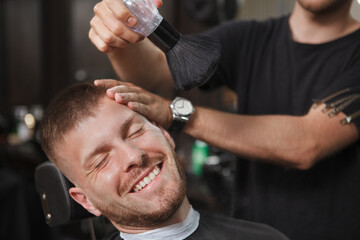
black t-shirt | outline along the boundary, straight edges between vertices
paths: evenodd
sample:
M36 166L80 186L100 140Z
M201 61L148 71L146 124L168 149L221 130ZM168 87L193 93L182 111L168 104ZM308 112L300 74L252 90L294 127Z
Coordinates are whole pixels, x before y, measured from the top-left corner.
M353 121L360 130L360 116L355 119L360 110L360 99L356 97L360 92L360 30L330 42L316 45L295 43L292 39L287 17L260 22L254 21L240 21L227 23L214 29L207 33L218 38L222 45L222 57L218 70L212 79L203 88L208 90L225 84L236 92L238 97L238 113L251 115L282 114L298 116L306 114L315 99L321 99L327 103L333 103L340 99L348 106L340 110L348 116L353 116ZM316 239L360 239L360 145L359 141L345 149L319 162L309 170L305 171L284 168L256 161L239 160L239 169L237 182L238 204L233 216L239 218L266 223L282 232L291 239L307 240ZM325 99L335 93L340 93L335 98ZM344 104L337 104L343 108Z
M231 240L235 239L244 240L287 240L288 238L278 231L266 225L225 217L210 213L202 211L200 213L200 217L199 226L194 233L189 236L186 240ZM114 232L104 239L102 240L121 240L119 232Z
M266 225L242 220L238 220L231 218L221 216L201 211L200 214L200 220L198 229L191 235L186 239L191 240L230 240L234 239L245 240L284 240L288 239L287 237L278 231Z

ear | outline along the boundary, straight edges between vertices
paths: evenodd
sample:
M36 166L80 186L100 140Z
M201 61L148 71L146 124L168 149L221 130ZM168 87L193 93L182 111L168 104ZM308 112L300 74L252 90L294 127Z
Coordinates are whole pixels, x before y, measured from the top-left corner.
M88 211L96 216L99 216L103 214L91 203L91 202L86 196L81 188L75 187L73 187L69 189L69 193L72 198L78 203L82 206Z
M173 139L167 131L159 124L153 121L152 123L160 129L165 137L168 141L169 143L173 148L174 150L175 148L175 143Z

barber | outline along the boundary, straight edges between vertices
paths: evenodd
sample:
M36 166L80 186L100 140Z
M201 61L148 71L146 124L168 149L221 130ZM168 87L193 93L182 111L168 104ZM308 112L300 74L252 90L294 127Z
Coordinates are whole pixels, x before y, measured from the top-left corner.
M186 134L238 155L243 167L239 170L238 193L248 201L240 201L233 216L266 223L280 230L292 239L360 239L360 230L357 219L360 213L360 145L359 140L360 112L360 24L350 16L351 0L297 0L290 16L260 22L252 21L240 21L223 24L207 33L218 38L222 44L222 57L217 73L203 88L210 89L225 85L234 90L238 97L238 114L226 113L196 106L183 129ZM90 39L99 50L107 53L120 79L139 85L143 88L123 82L102 81L95 84L109 84L108 96L166 126L171 128L178 117L173 108L169 108L170 102L143 89L161 89L174 87L164 54L150 43L129 30L126 21L132 13L121 7L121 1L110 0L98 3L95 8L95 15L91 22Z

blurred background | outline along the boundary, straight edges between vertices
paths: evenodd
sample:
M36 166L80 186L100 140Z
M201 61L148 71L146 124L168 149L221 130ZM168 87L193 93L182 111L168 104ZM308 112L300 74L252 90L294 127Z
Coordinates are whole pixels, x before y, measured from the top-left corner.
M41 163L47 160L40 148L36 136L36 128L48 103L55 94L65 87L75 82L88 81L103 78L116 78L108 59L93 46L88 38L89 24L97 0L0 0L0 207L1 211L0 224L0 239L89 239L89 230L84 222L78 222L58 227L50 228L46 225L39 197L34 186L34 169ZM218 212L225 215L231 212L231 207L235 197L231 195L233 172L236 167L233 156L182 134L175 136L178 147L177 151L187 170L189 183L188 190L192 204L196 207ZM165 19L184 34L202 32L222 22L234 19L264 19L289 14L294 4L294 0L164 0L164 6L159 10ZM189 99L196 105L210 106L214 108L230 112L236 110L236 96L228 89L223 88L214 92L205 93L195 89L188 92L168 92L159 94L169 98L180 95ZM353 16L360 20L360 9L358 1L354 0L352 10Z

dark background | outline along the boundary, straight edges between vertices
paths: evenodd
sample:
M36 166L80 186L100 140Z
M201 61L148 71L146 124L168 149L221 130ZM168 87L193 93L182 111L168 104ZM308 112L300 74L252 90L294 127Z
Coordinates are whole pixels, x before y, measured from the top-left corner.
M88 38L89 22L93 15L93 7L99 1L93 0L0 0L0 211L0 239L22 239L90 239L86 221L78 222L59 227L50 228L46 225L39 198L34 185L34 170L37 165L47 160L40 148L35 136L25 141L20 141L16 138L18 122L14 119L14 108L22 104L30 109L35 105L45 108L53 96L67 86L78 81L90 81L101 78L116 78L107 57L96 49ZM295 1L280 0L164 0L164 6L159 10L164 18L182 33L198 33L232 18L253 19L260 19L289 13ZM201 177L191 176L191 152L194 139L180 134L174 137L178 147L177 151L187 170L191 184L188 190L193 205L225 214L231 206L231 199L220 199L212 190L220 188L216 185L222 181L231 181L231 175L223 176L215 171ZM204 93L196 89L186 92L175 92L162 93L165 97L184 96L197 105L209 106L226 111L231 111L235 109L236 98L230 90L223 88L214 92ZM210 147L211 153L231 162L232 156ZM359 7L354 2L354 14L359 17ZM224 166L231 170L233 165Z

